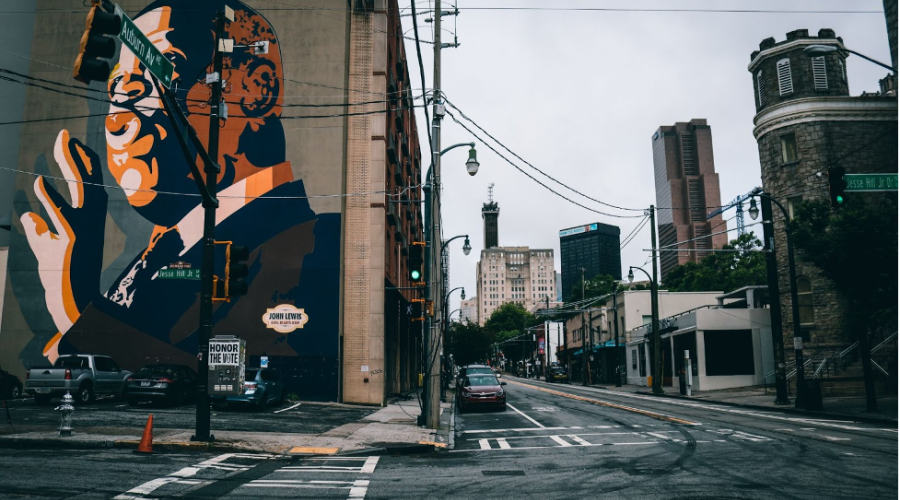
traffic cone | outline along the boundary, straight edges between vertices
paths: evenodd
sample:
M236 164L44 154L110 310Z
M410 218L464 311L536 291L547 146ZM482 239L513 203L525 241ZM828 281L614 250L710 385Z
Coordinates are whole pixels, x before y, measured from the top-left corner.
M143 433L141 440L137 449L134 453L152 453L152 430L153 416L154 415L150 414Z

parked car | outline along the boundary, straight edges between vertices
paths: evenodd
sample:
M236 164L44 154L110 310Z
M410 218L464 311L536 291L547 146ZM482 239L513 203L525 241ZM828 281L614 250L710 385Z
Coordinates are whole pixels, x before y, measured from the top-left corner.
M278 370L270 368L246 368L245 373L245 379L242 394L233 396L210 396L211 401L218 406L241 405L254 407L263 411L270 403L280 404L284 401L284 387Z
M465 376L461 383L457 388L457 404L461 412L473 407L494 407L504 411L506 410L506 393L501 386L507 385L506 382L501 382L492 374L470 374Z
M568 381L568 376L565 368L557 365L552 365L545 371L545 380L548 382L562 381L563 382Z
M164 402L179 407L187 401L195 400L196 394L197 376L194 370L187 366L174 364L156 364L143 367L139 370L129 379L125 389L125 397L129 405L136 405L141 401Z
M1 369L0 370L0 399L13 399L17 398L23 394L23 384L19 378Z
M127 379L132 376L132 372L121 369L111 357L99 355L82 354L60 356L51 367L31 368L26 372L26 392L34 396L35 402L40 405L48 404L53 397L61 397L67 392L71 393L77 405L92 402L96 395L106 394L111 395L123 395Z
M493 374L491 367L486 365L472 364L462 367L459 371L457 377L457 385L459 385L467 375L472 374Z

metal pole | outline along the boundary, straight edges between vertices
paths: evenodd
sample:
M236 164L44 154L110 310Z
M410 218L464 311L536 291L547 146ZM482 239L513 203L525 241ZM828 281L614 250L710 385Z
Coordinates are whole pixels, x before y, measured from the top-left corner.
M586 318L585 314L586 310L582 308L582 337L581 341L582 349L582 380L583 386L588 386L587 365L587 348L586 344L587 334L585 327L586 327Z
M652 204L650 207L650 218L652 245L652 252L651 256L652 264L651 295L652 321L652 335L654 346L653 376L652 391L656 395L664 392L662 388L662 367L661 344L659 329L659 320L658 297L657 242L655 215L655 208Z
M213 276L215 260L215 231L216 209L215 205L207 204L204 210L204 223L201 274L200 322L198 340L198 369L195 435L191 439L195 441L211 441L215 439L210 433L210 416L208 386L208 357L209 341L212 335L213 291ZM214 165L207 164L204 169L206 176L206 187L210 194L215 198L218 172L219 118L222 95L223 54L219 49L219 40L223 37L225 24L225 10L219 10L216 19L216 32L214 50L214 70L219 76L218 81L214 82L211 94L208 151Z
M617 302L618 288L618 282L616 282L614 289L613 303L614 307L614 311L613 315L614 319L615 349L615 359L617 364L615 369L616 379L615 383L616 387L621 387L621 375L620 370L622 365L620 353L618 319L618 306Z
M782 405L789 404L787 390L786 369L784 347L784 340L782 328L782 314L778 279L777 260L774 233L774 226L771 202L767 197L761 197L761 209L763 220L763 227L764 245L766 249L767 279L770 301L770 318L775 370L776 405Z
M593 317L593 310L589 308L589 321L588 325L589 335L589 343L590 351L587 358L588 364L588 384L592 386L593 361L593 348L595 343L594 340Z

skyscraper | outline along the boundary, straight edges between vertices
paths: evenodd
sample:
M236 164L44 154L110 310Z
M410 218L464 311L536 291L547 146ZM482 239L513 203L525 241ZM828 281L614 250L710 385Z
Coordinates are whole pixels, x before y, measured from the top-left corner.
M488 187L488 202L483 204L482 213L484 221L484 249L496 248L499 244L499 230L498 226L499 210L499 206L493 199L493 182Z
M721 206L718 174L715 172L710 128L705 119L693 119L689 122L678 122L671 126L661 126L653 135L652 141L657 205L657 221L660 248L683 241L693 240L676 247L684 252L660 252L661 274L662 280L675 266L689 262L698 262L709 253L702 250L719 248L728 242L726 233L703 237L727 229L720 214L707 220L709 209Z
M593 223L559 231L560 242L562 295L564 301L574 285L582 281L582 268L584 268L584 279L588 280L600 274L610 275L617 280L621 280L620 231L619 227L600 223Z

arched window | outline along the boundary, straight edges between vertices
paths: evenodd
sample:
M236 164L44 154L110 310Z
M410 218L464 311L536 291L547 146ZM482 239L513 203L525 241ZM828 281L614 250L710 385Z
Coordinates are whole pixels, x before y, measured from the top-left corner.
M797 277L797 289L798 305L801 325L811 325L815 323L813 303L813 296L811 283L809 279L804 277Z

